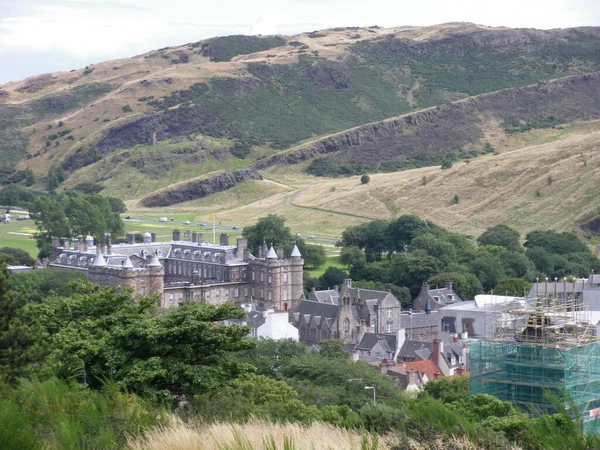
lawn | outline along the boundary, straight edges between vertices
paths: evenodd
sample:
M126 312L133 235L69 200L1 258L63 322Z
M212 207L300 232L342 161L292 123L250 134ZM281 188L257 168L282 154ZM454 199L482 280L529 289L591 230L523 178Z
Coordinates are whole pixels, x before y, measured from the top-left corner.
M0 223L0 247L10 247L22 249L28 252L33 257L37 257L38 251L35 239L31 239L31 235L37 231L33 220L16 221L14 220L9 223Z

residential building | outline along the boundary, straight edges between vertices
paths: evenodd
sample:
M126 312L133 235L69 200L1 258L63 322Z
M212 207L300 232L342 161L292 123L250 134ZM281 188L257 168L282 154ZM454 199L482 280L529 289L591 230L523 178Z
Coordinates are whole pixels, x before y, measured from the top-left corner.
M439 308L444 306L463 301L453 289L452 281L446 281L444 287L439 287L431 288L426 281L423 283L420 292L413 302L413 311L435 311Z
M302 298L290 314L291 321L300 331L300 340L307 344L314 344L323 339L342 339L351 351L365 332L384 334L395 333L400 327L401 306L398 300L391 292L357 288L352 286L352 281L347 279L340 289L312 292L308 299Z

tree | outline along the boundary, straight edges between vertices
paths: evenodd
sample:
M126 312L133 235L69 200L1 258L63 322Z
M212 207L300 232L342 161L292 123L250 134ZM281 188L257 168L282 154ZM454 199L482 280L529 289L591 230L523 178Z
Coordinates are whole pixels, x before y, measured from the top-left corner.
M485 292L489 292L491 288L497 285L501 279L505 277L504 267L502 262L499 257L491 254L482 253L482 254L471 261L470 266L472 271L480 281Z
M14 248L8 247L2 247L0 250L0 255L4 257L8 265L20 265L33 266L35 260L25 251L21 249Z
M326 358L331 359L346 360L346 354L344 350L344 346L343 341L339 340L323 340L319 342L320 350L320 356Z
M405 286L409 288L412 296L416 297L420 290L423 281L427 280L442 270L442 263L436 258L429 256L415 256L402 254L400 255L395 255L392 260L391 272L392 282L397 285L401 286Z
M522 297L527 296L531 287L531 283L527 281L520 278L506 278L499 282L493 290L495 294L502 295L513 296L517 296Z
M294 240L289 228L285 226L285 217L270 214L266 217L260 218L255 225L245 227L242 233L248 240L248 248L255 254L257 254L260 246L264 241L269 245L287 248Z
M368 184L370 181L370 176L367 174L363 174L360 179L361 184Z
M26 186L31 186L36 183L36 178L34 173L32 169L31 168L27 168L25 172L26 176L26 180L25 182Z
M406 246L410 244L413 239L417 236L428 232L431 233L435 233L439 228L432 223L425 221L414 215L402 215L395 220L389 223L387 230L390 248L398 252L404 251Z
M527 248L531 248L540 247L553 254L564 254L581 252L586 253L590 251L574 234L565 232L559 233L552 231L535 231L527 234L524 246Z
M344 280L349 277L348 273L338 268L334 267L329 267L323 274L320 278L320 284L323 289L330 289L336 286L341 286Z
M9 380L13 380L19 377L24 376L43 373L43 366L40 362L47 353L47 344L41 329L35 320L28 320L26 309L26 297L12 290L12 284L9 276L4 258L0 255L0 372Z
M231 352L247 349L255 344L246 337L249 331L248 327L222 325L224 319L241 317L241 309L227 305L216 306L190 302L163 312L157 309L155 296L143 296L133 300L130 290L119 291L117 287L102 287L86 284L80 285L77 294L65 299L56 299L31 306L44 325L52 349L47 361L56 368L57 375L63 378L74 379L96 388L101 386L104 379L111 378L122 388L145 395L157 400L174 402L183 395L190 397L216 388L247 371L249 367L232 359Z
M366 263L366 257L362 249L357 247L343 247L340 253L340 262L346 265L349 270L351 266L364 266Z
M433 397L445 403L450 403L469 398L469 376L461 376L452 379L447 377L442 378L439 380L430 380L426 385L424 391Z
M477 243L480 245L488 245L501 246L505 248L509 251L522 251L522 248L520 244L520 233L507 225L501 224L496 225L496 226L488 228L482 235L477 238Z
M325 249L322 245L314 245L304 244L304 242L298 242L298 246L300 251L302 255L306 266L316 268L320 267L327 262L327 257Z

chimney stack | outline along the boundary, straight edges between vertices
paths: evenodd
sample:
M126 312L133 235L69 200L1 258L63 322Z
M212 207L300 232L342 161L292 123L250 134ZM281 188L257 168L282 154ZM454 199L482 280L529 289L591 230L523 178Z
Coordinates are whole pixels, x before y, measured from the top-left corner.
M432 359L437 370L438 368L439 370L439 360L441 351L440 347L441 341L437 338L433 340Z
M451 280L446 280L445 283L445 288L449 290L452 290L453 286L453 285Z
M455 333L453 336L453 341L454 343L458 343L459 339L459 337L458 333Z
M152 232L151 235L151 242L156 242L156 232Z
M225 233L221 233L220 236L220 245L223 246L229 246L229 238L227 234Z
M134 233L132 232L127 232L126 235L126 244L132 244L135 242Z
M109 233L105 233L106 255L111 255L112 253L112 241L111 234Z
M184 241L186 242L190 242L191 238L191 232L189 230L185 230L184 233Z
M276 251L277 255L277 259L279 260L283 260L284 258L284 252L283 248L277 248Z
M237 259L245 259L246 257L246 251L248 247L248 242L247 238L237 238L237 248L236 255Z
M191 240L193 244L197 243L197 233L198 232L194 231L193 230Z
M200 244L204 242L204 233L197 233L197 243Z
M180 241L181 239L181 235L180 230L176 229L174 231L173 229L172 235L173 241Z

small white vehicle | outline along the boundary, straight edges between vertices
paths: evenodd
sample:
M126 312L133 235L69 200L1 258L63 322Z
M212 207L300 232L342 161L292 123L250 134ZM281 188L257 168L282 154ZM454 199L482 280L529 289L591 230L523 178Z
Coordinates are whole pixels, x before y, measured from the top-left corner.
M167 222L168 220L168 218L166 217L160 217L159 220L159 222Z

